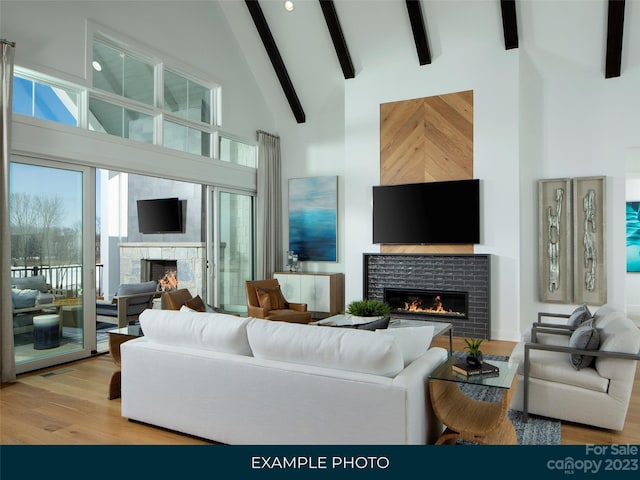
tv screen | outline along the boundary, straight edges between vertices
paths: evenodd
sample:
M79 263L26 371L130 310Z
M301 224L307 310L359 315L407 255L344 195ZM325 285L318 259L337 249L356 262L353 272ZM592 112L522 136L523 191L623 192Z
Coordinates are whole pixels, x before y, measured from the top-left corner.
M373 243L378 244L475 244L480 242L480 226L479 179L447 181L397 185L373 186Z
M139 232L144 234L165 233L179 233L183 232L182 212L182 203L177 197L169 198L137 200L138 222Z

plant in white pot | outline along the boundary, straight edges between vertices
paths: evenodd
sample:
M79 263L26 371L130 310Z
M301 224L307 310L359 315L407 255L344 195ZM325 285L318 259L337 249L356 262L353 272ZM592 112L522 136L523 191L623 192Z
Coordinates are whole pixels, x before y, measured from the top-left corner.
M389 305L381 300L373 299L365 299L363 300L357 300L350 303L345 311L345 313L354 317L362 317L362 322L358 322L358 318L354 318L354 323L362 323L374 321L374 320L384 318L390 315L391 309Z

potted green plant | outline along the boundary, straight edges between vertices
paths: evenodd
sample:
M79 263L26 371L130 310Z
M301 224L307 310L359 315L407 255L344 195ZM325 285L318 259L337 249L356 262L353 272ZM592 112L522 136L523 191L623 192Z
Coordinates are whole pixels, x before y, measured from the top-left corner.
M348 315L359 317L370 317L383 318L389 315L391 311L390 305L380 300L374 299L364 299L362 300L357 300L350 303L345 311Z
M466 359L467 364L473 366L480 366L483 360L482 351L480 350L480 346L484 340L480 339L470 338L472 339L465 339L466 346L463 348L468 351Z

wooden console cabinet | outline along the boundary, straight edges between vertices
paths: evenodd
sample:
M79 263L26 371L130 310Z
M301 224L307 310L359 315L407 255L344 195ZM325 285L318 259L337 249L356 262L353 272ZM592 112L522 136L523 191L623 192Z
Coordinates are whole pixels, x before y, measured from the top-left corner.
M322 318L344 312L344 273L313 273L291 272L275 272L274 276L278 281L284 296L287 301L295 303L306 303L308 311L312 312L313 318Z

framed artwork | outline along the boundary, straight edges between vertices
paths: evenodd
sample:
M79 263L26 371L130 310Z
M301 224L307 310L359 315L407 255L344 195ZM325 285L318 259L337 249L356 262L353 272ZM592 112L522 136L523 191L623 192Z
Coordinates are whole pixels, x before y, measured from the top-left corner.
M538 182L539 209L539 291L540 301L554 303L570 303L572 299L573 288L572 235L572 214L571 179L565 178L561 179L542 180Z
M628 201L626 204L626 246L627 272L640 272L640 201Z
M605 197L605 177L583 177L573 179L574 229L574 303L578 304L599 305L606 303L607 295L605 235L606 222Z
M289 180L289 250L297 253L299 261L326 261L333 262L337 261L337 176L325 176L321 177L295 178Z

